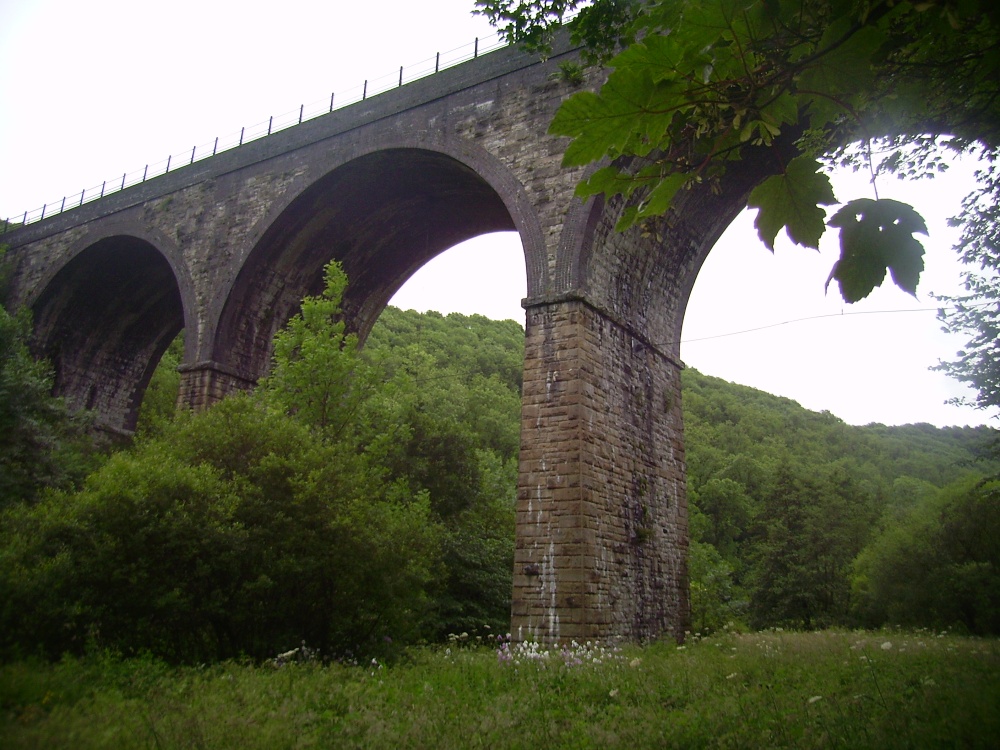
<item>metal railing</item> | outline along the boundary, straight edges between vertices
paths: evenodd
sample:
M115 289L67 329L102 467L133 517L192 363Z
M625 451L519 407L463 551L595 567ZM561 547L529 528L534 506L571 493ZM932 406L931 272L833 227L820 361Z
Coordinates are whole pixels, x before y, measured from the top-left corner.
M289 128L434 74L508 45L495 33L489 36L427 59L374 79L368 79L362 84L346 91L331 93L328 99L301 105L298 109L270 117L266 120L178 153L169 155L164 159L82 190L0 222L0 236L10 230L56 215L142 183L150 179Z

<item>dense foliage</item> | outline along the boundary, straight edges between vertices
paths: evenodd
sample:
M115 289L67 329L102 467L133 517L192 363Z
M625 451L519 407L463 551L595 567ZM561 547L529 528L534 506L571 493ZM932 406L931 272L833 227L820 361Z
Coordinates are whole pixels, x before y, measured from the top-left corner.
M384 653L399 645L463 630L506 627L510 603L518 396L509 354L518 357L523 334L517 325L492 324L484 318L438 319L441 337L491 339L504 345L467 347L467 353L492 357L497 372L466 377L486 368L452 345L449 365L440 344L423 349L417 341L394 349L378 339L390 340L422 316L388 311L364 359L337 316L344 274L331 265L326 294L303 301L302 310L277 337L272 372L253 394L230 398L204 413L164 417L170 374L157 374L136 443L90 476L81 490L50 492L36 503L16 502L4 516L0 533L0 650L7 654L38 650L51 656L100 646L131 653L147 650L174 661L201 661L243 655L261 659L302 643L333 655Z
M930 626L958 626L975 633L996 633L1000 627L1000 568L988 536L1000 520L996 481L989 480L1000 468L988 449L997 432L987 428L938 428L928 425L850 427L829 413L810 413L792 401L688 371L683 374L692 543L692 591L696 629L715 629L732 620L752 627L904 624ZM911 575L918 565L922 576Z
M523 361L523 328L514 321L495 322L480 316L421 314L388 308L366 341L365 356L380 367L387 389L373 403L370 439L384 444L383 464L390 474L412 490L429 494L433 517L442 523L442 560L446 572L436 602L435 636L482 630L484 624L496 632L505 632L509 624L513 563L514 508L519 444L520 389Z
M96 443L87 432L87 414L71 414L62 400L51 398L53 376L50 365L33 357L28 346L31 324L30 312L23 310L11 314L0 304L0 509L21 502L31 502L46 488L73 486L101 461ZM0 300L3 296L3 249L0 245Z
M146 650L177 661L202 661L244 654L260 658L305 640L317 647L339 651L370 646L388 633L408 633L422 615L424 590L433 573L435 529L427 523L427 498L398 496L370 470L364 458L343 445L318 440L309 428L246 397L236 397L201 415L180 420L161 437L118 455L90 477L82 492L53 494L33 508L24 506L8 513L4 524L3 629L6 648L31 642L52 655L98 645L131 653Z
M169 416L178 347L169 350L149 392L136 442L90 474L83 485L25 491L0 517L0 654L82 652L96 647L190 662L244 655L261 660L305 642L327 655L379 655L421 640L440 641L450 633L505 632L510 608L523 331L517 322L387 309L362 350L336 319L343 275L332 265L325 296L304 300L302 312L279 334L271 374L254 393L228 399L204 413ZM986 428L850 426L828 413L812 414L791 401L687 370L683 380L692 545L690 566L694 632L741 628L904 624L989 633L1000 632L1000 579L995 541L1000 529L998 463L987 448L997 432ZM57 455L41 449L37 455L58 465Z

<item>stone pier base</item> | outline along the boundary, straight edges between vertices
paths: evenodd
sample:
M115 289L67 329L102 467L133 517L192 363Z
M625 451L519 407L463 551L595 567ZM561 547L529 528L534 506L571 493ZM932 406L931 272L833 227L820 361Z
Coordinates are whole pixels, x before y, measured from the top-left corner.
M227 395L242 390L250 390L256 383L241 376L220 363L209 361L203 361L192 364L182 365L178 368L181 375L181 380L178 395L178 408L197 411L205 409L221 400Z
M681 641L690 618L687 579L687 513L680 399L680 364L582 297L567 296L552 301L528 301L512 620L512 637L550 644L585 639L638 641L668 634Z

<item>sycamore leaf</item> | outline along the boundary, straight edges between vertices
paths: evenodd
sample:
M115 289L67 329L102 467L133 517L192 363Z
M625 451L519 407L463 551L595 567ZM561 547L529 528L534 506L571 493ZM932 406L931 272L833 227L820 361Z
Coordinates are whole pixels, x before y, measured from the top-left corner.
M662 177L640 206L638 213L638 219L665 213L670 206L674 196L689 179L688 175L679 172L675 172Z
M581 198L585 198L602 193L609 195L613 195L621 192L627 188L629 181L628 175L623 174L617 167L607 166L597 170L588 178L578 184L575 190L575 195Z
M825 230L824 220L826 213L820 206L835 203L836 199L828 177L820 172L820 165L815 159L801 155L789 162L784 173L770 177L753 190L748 201L749 207L759 209L755 223L760 239L773 251L775 237L783 226L793 243L818 249L819 238Z
M682 56L684 50L678 47L675 35L655 35L630 45L609 62L609 66L615 69L630 69L634 72L644 71L655 82L677 78L677 62Z
M634 225L638 219L638 206L630 205L625 208L621 216L616 224L616 231L625 231Z
M615 70L609 77L599 94L585 91L577 93L562 103L549 126L550 134L574 137L564 153L563 165L568 167L585 165L607 156L614 158L626 151L629 145L637 145L637 136L644 136L643 141L648 140L648 133L663 133L673 115L668 104L676 98L669 83L655 83L646 71Z
M609 150L622 145L627 136L623 131L623 124L634 115L634 111L624 111L593 92L583 91L574 95L561 104L550 126L549 133L570 136L575 137L569 148L575 148L577 154L574 159L567 151L563 160L564 166L577 166L601 159Z
M797 122L799 118L798 111L798 98L787 93L783 93L761 110L761 116L764 120L770 118L773 123L780 124L793 124Z
M840 228L841 257L834 266L826 283L827 288L832 280L837 279L844 300L853 303L865 297L883 281L888 270L897 286L914 296L923 266L924 247L913 237L914 233L929 234L923 218L909 205L891 200L857 199L846 204L831 217L829 224Z

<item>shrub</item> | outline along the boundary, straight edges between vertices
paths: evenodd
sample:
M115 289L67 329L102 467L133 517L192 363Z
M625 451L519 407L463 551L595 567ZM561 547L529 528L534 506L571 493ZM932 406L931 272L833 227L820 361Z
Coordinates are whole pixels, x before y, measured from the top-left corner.
M91 644L128 653L148 652L179 663L246 655L262 659L305 641L329 653L365 653L380 648L384 637L411 636L424 622L428 587L437 562L437 529L429 520L427 497L409 497L384 484L356 453L316 439L305 426L242 396L225 402L205 413L183 419L159 438L114 457L76 493L54 493L34 507L17 507L4 517L0 558L0 627L6 654L39 649L52 658L65 651L80 653Z

